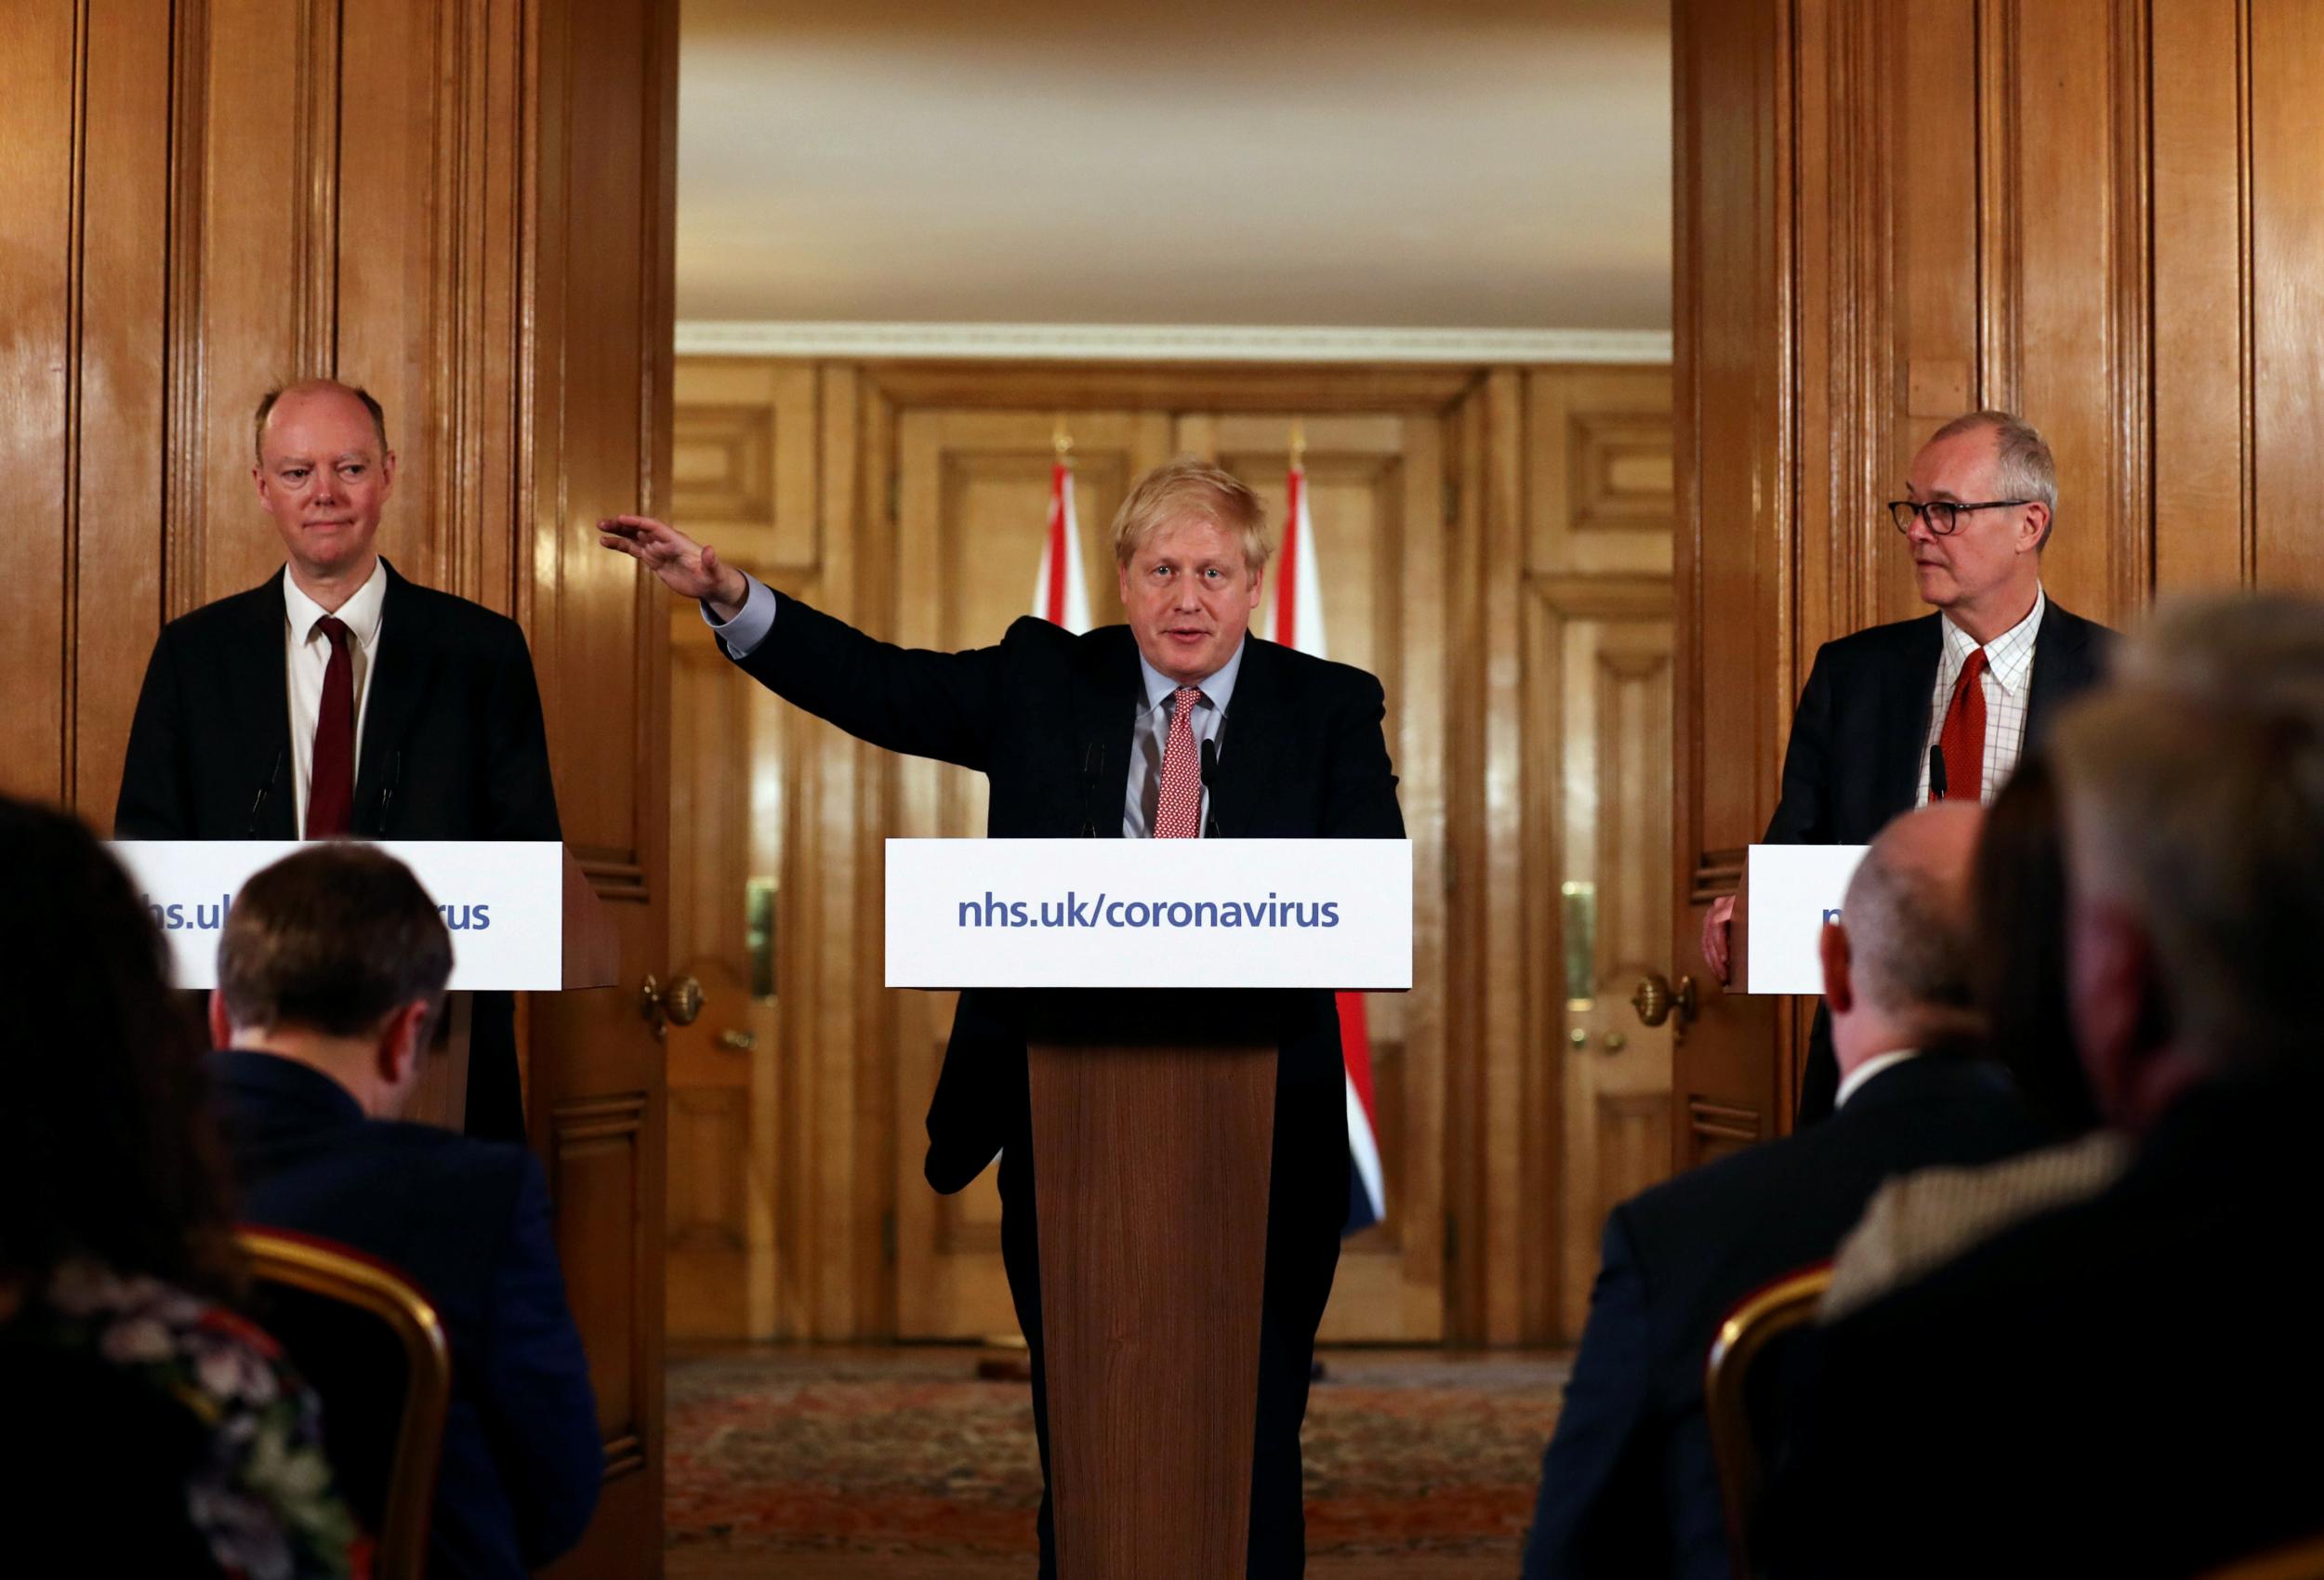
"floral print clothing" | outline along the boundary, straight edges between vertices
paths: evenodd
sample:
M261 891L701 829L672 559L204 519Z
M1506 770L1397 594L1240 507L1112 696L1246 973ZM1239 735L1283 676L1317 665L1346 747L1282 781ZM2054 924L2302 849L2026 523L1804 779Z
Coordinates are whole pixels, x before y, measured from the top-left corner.
M244 1319L218 1304L151 1277L121 1274L87 1257L64 1261L0 1328L10 1339L93 1355L187 1411L206 1429L205 1451L183 1489L188 1520L228 1580L308 1580L311 1577L368 1576L372 1547L336 1490L323 1450L319 1405L271 1337Z

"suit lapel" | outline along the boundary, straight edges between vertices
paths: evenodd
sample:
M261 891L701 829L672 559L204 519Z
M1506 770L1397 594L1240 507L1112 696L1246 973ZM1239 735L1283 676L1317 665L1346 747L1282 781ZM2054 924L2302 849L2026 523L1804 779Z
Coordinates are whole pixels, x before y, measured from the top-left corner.
M1285 692L1281 665L1284 650L1255 637L1246 637L1241 664L1220 743L1218 783L1212 786L1212 812L1221 837L1248 837L1255 809L1274 804L1282 742L1286 738Z
M2087 651L2088 623L2051 602L2036 638L2034 656L2027 690L2025 749L2032 750L2043 742L2052 716L2064 700L2089 679L2090 661Z
M431 622L427 605L382 557L388 575L375 669L364 704L358 777L354 792L356 827L384 834L377 822L385 813L381 792L401 779L399 759L432 674L436 647L429 639Z
M1931 707L1942 650L1941 615L1933 614L1908 624L1884 680L1882 714L1885 734L1878 758L1882 777L1878 786L1879 806L1888 817L1912 809L1925 756Z
M223 658L228 674L225 694L231 698L239 758L244 766L257 816L249 833L257 838L288 839L297 837L284 626L286 620L283 586L287 568L245 595ZM238 820L247 814L239 807L231 810Z

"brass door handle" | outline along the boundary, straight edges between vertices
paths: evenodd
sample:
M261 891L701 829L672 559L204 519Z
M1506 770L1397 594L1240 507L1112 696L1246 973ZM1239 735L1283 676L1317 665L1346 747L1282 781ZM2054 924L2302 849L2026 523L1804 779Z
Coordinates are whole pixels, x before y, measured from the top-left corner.
M718 1046L728 1050L739 1052L748 1052L754 1050L756 1046L755 1033L747 1030L729 1029L720 1033L717 1039Z
M689 974L679 974L665 987L650 973L641 985L640 993L640 1013L654 1025L656 1036L666 1036L668 1025L688 1026L697 1019L704 1005L704 994L697 981Z
M1697 1005L1695 985L1690 976L1682 976L1675 990L1661 974L1650 972L1639 981L1631 1001L1642 1023L1650 1027L1661 1026L1675 1009L1682 1028L1695 1018Z

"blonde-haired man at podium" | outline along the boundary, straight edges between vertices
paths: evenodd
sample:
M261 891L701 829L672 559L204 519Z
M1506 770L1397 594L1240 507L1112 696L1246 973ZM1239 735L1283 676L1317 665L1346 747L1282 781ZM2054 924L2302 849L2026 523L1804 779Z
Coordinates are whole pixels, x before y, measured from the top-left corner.
M1383 726L1384 692L1375 677L1248 636L1268 552L1261 502L1238 479L1209 464L1184 458L1150 472L1134 486L1113 523L1118 587L1128 622L1076 636L1034 617L1016 620L996 645L952 654L888 646L747 576L667 524L633 516L601 523L602 544L635 558L676 592L700 600L729 657L786 700L872 744L984 771L991 787L987 833L994 837L1403 837ZM1336 1267L1348 1171L1341 1047L1331 994L1301 994L1278 1051L1248 1573L1296 1576L1304 1565L1299 1442L1314 1339ZM960 1190L1000 1152L1004 1257L1020 1321L1034 1352L1036 1419L1047 1474L1049 1440L1024 1033L1010 994L964 992L928 1119L927 1178L941 1192ZM1045 1494L1039 1523L1044 1576L1055 1573L1050 1498Z

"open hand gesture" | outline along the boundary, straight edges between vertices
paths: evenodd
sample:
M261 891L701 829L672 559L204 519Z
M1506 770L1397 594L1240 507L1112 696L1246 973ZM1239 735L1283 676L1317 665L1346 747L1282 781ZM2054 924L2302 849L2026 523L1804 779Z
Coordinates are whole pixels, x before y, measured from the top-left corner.
M741 572L722 562L711 546L698 544L669 525L650 518L624 514L598 522L601 546L629 555L680 596L708 601L720 619L731 619L747 598L748 586Z

